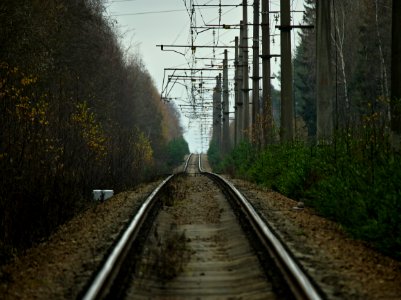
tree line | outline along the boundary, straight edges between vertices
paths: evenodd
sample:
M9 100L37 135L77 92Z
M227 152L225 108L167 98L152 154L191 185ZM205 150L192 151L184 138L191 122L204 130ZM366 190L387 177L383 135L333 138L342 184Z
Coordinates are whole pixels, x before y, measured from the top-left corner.
M391 52L392 0L381 1L373 0L359 0L357 1L333 1L331 9L331 32L332 76L334 84L334 126L337 131L348 131L365 126L368 120L376 122L384 132L389 128L390 116L391 70ZM300 45L296 49L296 54L294 60L294 81L296 112L306 123L306 128L309 136L316 136L316 41L315 30L302 30L299 35L301 39ZM304 20L307 24L316 24L316 0L306 0Z
M353 236L364 240L386 254L401 260L401 195L399 183L401 179L400 130L400 74L401 66L398 53L400 48L399 21L401 2L388 0L361 0L318 2L331 5L331 13L327 19L331 28L328 35L330 57L328 69L333 83L331 116L333 122L332 135L325 139L318 139L318 83L317 77L318 49L317 28L299 31L300 42L296 49L293 61L294 98L295 116L293 125L296 129L295 140L288 142L274 142L262 148L252 143L244 143L237 146L223 162L213 159L215 169L232 173L296 199L304 201L306 205L315 208L318 213L337 222ZM304 24L317 24L317 0L305 0ZM272 100L275 123L277 124L280 103L273 95ZM213 156L216 151L211 146L210 151Z
M114 21L104 16L104 2L99 0L6 0L0 2L0 213L0 261L6 258L17 249L22 249L47 236L58 226L86 207L90 202L92 189L112 188L116 192L126 189L163 171L169 158L169 143L183 137L177 112L172 105L163 103L151 77L139 57L129 55L122 50Z

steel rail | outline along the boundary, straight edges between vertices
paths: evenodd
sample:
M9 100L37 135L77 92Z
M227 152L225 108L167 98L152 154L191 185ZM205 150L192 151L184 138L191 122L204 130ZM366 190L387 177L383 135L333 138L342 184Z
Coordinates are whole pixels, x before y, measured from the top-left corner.
M202 167L201 160L201 155L199 155L199 163L198 168L201 173L218 182L234 196L236 201L240 206L242 210L246 215L251 225L269 252L275 260L283 274L296 299L309 299L318 300L323 299L322 293L317 288L288 251L283 244L276 236L267 224L263 220L248 201L238 190L233 184L221 176L214 173L205 171Z
M190 158L191 158L193 154L191 152L187 158L185 163L183 172L185 173L187 170L189 164Z
M87 300L98 299L102 299L106 297L117 275L122 264L128 253L130 248L137 236L143 224L155 203L156 196L160 191L176 174L172 174L167 177L146 199L131 221L129 225L116 244L93 280L87 289L82 299ZM192 155L191 153L187 159L184 166L184 172L186 172L188 167L189 161Z

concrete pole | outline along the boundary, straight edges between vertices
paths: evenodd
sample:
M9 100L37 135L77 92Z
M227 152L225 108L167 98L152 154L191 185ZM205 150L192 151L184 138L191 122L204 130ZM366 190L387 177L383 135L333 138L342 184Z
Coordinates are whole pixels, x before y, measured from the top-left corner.
M280 6L281 14L280 12L281 24L281 121L280 136L282 142L289 142L293 141L294 132L293 127L293 114L294 116L293 107L292 78L292 68L291 45L291 33L290 6L290 0L280 0ZM328 2L327 0L322 2Z
M248 58L248 14L247 9L248 7L247 0L243 0L243 41L242 45L243 53L243 96L244 118L244 130L248 131L246 135L245 134L245 139L249 141L250 131L250 125L249 94L249 81Z
M234 83L234 89L235 97L234 95L235 106L234 104L235 110L235 118L234 139L234 146L238 144L239 142L239 135L240 137L239 130L239 115L240 111L239 104L239 95L238 74L238 67L239 49L238 36L236 36L235 39L235 59L234 64L235 68Z
M317 15L316 22L316 44L317 66L317 137L318 141L325 141L330 142L333 136L333 89L331 59L331 42L330 38L331 32L330 14L331 6L331 1L317 1L316 8Z
M229 121L229 98L228 77L228 55L227 50L224 50L223 71L223 140L222 138L223 146L223 152L224 154L228 154L230 150L230 142Z
M220 134L219 128L220 124L220 120L218 108L219 104L218 106L218 76L216 76L216 85L213 94L213 123L212 142L215 143L219 148L218 142Z
M262 0L262 57L263 79L262 88L263 92L261 105L263 113L263 125L262 132L263 130L262 146L273 142L273 117L272 112L271 89L271 84L270 75L271 71L270 58L270 35L269 12L269 0Z
M222 105L221 80L221 72L216 78L216 100L215 104L216 112L216 141L218 149L221 154L222 150Z
M259 22L260 0L254 0L253 9L254 14L253 15L253 60L252 95L252 124L253 138L256 145L260 145L261 136L260 132L261 124L257 124L257 120L260 114L259 95L259 79L260 81L259 69Z
M238 114L239 118L238 122L239 126L238 130L239 132L238 141L241 142L244 140L244 107L243 102L244 94L242 90L243 86L243 49L241 48L243 44L243 21L240 21L240 32L239 45L238 66L238 87L237 85L238 93L238 101L237 105L239 110Z

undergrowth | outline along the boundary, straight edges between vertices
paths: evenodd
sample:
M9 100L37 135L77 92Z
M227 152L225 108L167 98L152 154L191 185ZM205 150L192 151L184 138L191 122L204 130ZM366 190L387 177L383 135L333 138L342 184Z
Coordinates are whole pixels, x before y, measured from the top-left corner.
M261 151L256 150L252 145L245 143L239 145L223 160L217 161L211 160L213 167L279 192L294 199L302 200L322 215L339 223L351 234L356 238L364 240L382 252L399 260L401 259L401 157L399 153L393 152L386 139L380 141L361 136L357 138L336 138L334 143L325 145L309 145L299 142L287 144L272 145Z

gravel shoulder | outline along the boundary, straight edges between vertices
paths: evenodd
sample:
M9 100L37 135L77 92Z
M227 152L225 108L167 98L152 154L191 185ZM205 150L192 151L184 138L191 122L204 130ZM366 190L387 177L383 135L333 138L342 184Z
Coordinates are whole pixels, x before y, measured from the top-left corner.
M289 247L292 252L300 261L302 265L323 289L329 299L401 299L401 263L383 255L372 249L365 242L354 240L349 237L339 224L318 216L315 211L309 208L297 209L297 202L278 193L261 188L254 184L238 179L228 178L248 199L257 210L271 225L281 238Z
M139 186L133 191L129 191L118 194L104 202L96 204L61 227L51 236L49 240L27 250L25 254L18 257L10 264L0 267L0 299L73 299L77 297L101 262L108 250L145 198L161 182L156 182Z

